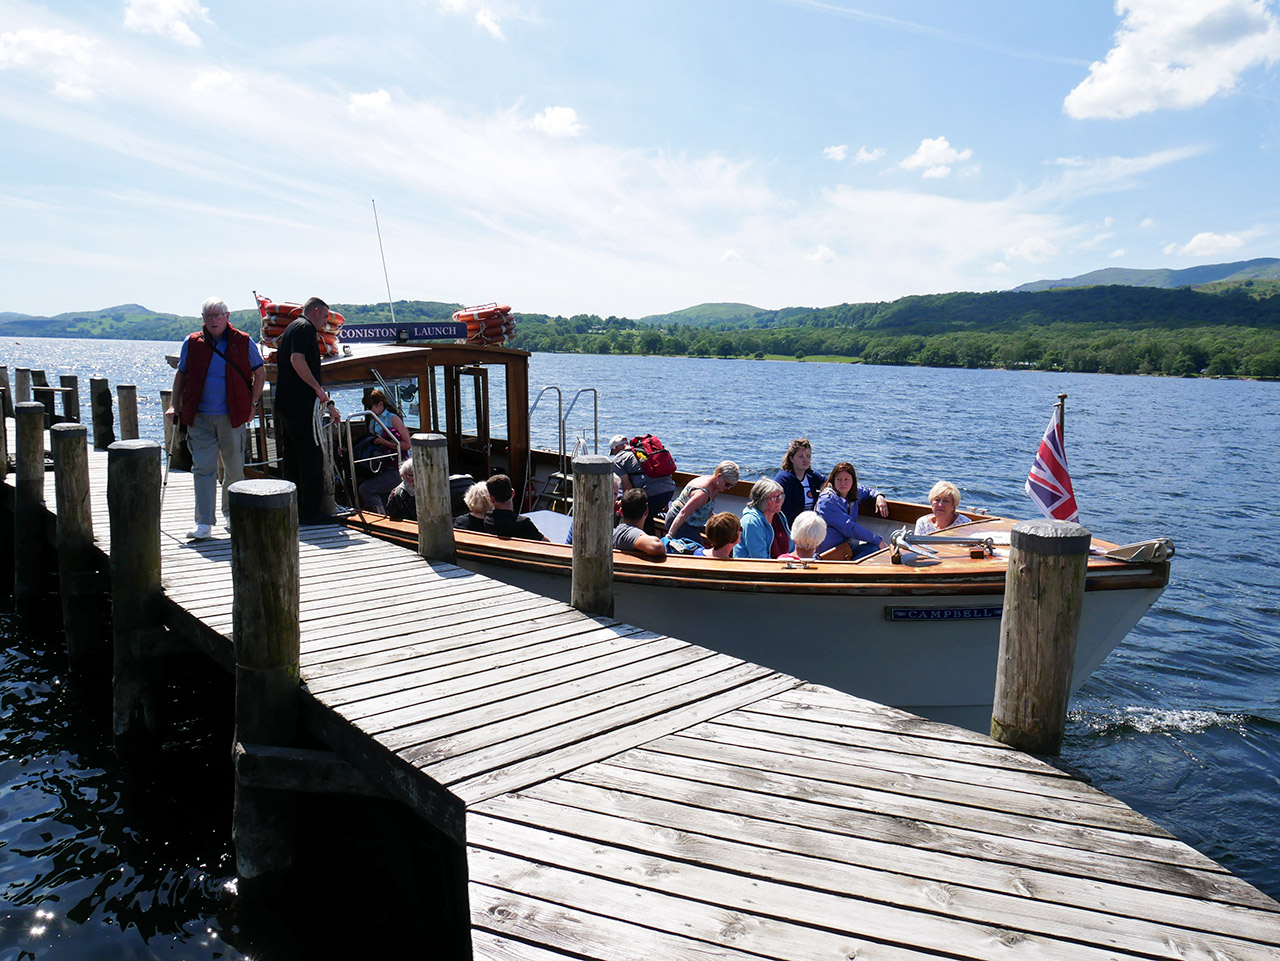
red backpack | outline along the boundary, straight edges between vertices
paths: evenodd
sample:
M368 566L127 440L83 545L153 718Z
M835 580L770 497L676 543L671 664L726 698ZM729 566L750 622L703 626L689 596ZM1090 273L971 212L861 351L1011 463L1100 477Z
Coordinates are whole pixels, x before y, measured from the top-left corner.
M676 471L676 464L671 454L663 445L659 438L651 434L640 436L630 439L630 448L637 458L645 475L653 478L668 477Z

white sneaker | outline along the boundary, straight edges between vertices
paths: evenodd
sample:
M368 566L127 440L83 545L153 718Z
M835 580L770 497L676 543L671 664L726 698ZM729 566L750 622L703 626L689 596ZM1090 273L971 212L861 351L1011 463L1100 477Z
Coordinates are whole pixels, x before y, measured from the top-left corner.
M195 526L195 528L187 532L186 537L191 540L197 540L208 539L211 535L211 525L200 523Z

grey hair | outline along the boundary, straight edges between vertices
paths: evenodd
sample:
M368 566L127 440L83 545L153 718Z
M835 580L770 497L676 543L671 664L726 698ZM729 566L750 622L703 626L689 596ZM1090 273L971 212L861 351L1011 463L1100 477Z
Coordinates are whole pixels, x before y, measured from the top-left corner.
M825 538L827 530L827 523L822 517L812 511L804 511L799 513L791 526L791 534L797 548L816 549Z
M225 300L221 298L212 296L205 299L202 305L201 312L202 317L207 315L216 310L217 312L225 311L229 314L229 308Z
M779 483L771 479L763 477L753 484L749 495L748 506L763 512L765 503L770 496L783 490Z
M494 509L494 502L488 490L486 482L481 481L471 485L464 494L464 502L470 511L474 513L487 513Z
M399 466L399 473L402 479L411 484L414 478L413 458L409 457L404 459Z

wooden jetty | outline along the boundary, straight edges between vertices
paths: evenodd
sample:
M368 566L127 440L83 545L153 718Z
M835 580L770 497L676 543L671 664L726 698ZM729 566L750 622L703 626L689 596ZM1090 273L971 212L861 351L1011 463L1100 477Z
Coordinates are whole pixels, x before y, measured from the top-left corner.
M340 527L304 528L298 535L301 725L334 753L254 747L237 764L241 784L375 792L403 802L443 833L466 885L456 893L465 935L444 953L424 944L422 957L468 956L499 961L706 959L1185 959L1259 961L1280 958L1280 905L1128 807L1053 766L982 736L928 721L530 594ZM221 528L212 540L187 543L194 504L189 474L168 475L160 519L163 601L157 616L166 631L233 670L231 539ZM87 455L96 565L104 573L111 551L106 452ZM54 474L45 474L46 530L54 529ZM16 500L12 474L5 481L5 504Z

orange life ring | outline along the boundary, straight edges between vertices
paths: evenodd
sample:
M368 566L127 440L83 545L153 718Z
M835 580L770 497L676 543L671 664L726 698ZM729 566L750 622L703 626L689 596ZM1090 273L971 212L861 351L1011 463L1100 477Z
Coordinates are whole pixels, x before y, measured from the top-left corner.
M494 303L462 309L453 313L452 319L456 321L465 321L469 323L475 321L485 321L509 313L511 309L509 305L501 305Z

